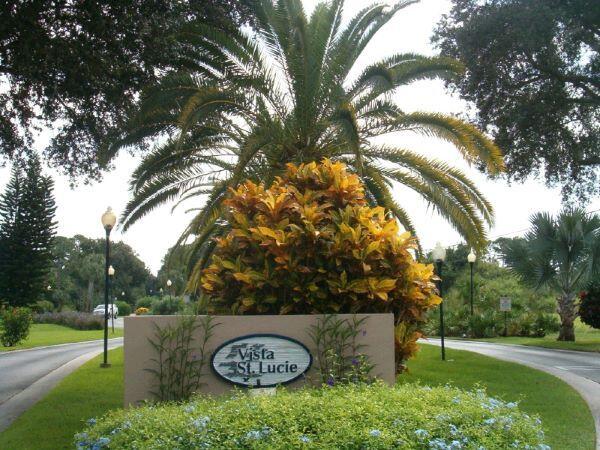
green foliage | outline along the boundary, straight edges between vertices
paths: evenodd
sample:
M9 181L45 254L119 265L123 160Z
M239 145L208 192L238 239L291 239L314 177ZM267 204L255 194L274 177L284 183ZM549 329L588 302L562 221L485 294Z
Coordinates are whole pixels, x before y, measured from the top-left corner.
M208 299L209 312L223 311L236 314L394 313L396 329L396 360L399 364L415 352L415 342L420 337L419 328L427 312L440 302L434 282L433 266L417 262L412 253L418 247L410 232L401 233L397 220L382 207L369 207L359 176L348 172L344 164L325 160L319 164L288 165L287 171L268 188L248 181L234 190L224 204L229 207L227 218L231 228L228 234L216 240L216 248L206 269L204 260L198 262L190 278L189 285L191 291L200 290Z
M449 387L428 388L413 385L391 388L379 383L368 385L348 385L322 389L306 389L294 391L280 390L273 396L255 396L239 393L228 399L197 398L189 403L137 408L133 410L113 411L75 437L75 443L83 449L90 449L102 442L109 442L111 449L140 448L294 449L298 448L321 449L421 449L460 447L466 449L503 449L515 447L543 449L543 432L534 419L522 413L514 403L509 404L485 395L485 391L467 392Z
M13 306L24 306L42 299L46 289L46 278L51 264L51 251L56 224L54 217L56 209L53 194L53 182L51 177L43 175L38 157L32 156L27 162L18 161L13 165L11 177L4 193L0 198L0 297Z
M136 302L136 308L140 308L141 307L149 309L153 308L152 307L153 302L157 299L157 297L151 296L144 296L146 297L139 298Z
M596 280L588 286L587 290L580 294L579 315L582 322L596 329L600 329L600 281Z
M413 53L396 53L370 63L360 72L356 63L379 30L412 1L380 2L365 7L354 17L342 18L344 0L320 2L309 18L299 0L264 0L251 3L258 33L250 34L240 29L225 33L198 22L191 24L178 36L194 64L177 73L164 77L159 84L146 89L139 111L131 120L121 140L115 143L113 150L155 142L156 148L145 157L134 173L131 182L133 197L126 207L122 223L125 230L160 204L193 201L194 218L179 240L181 244L189 237L196 239L190 255L193 262L212 250L212 237L224 235L227 226L222 219L227 192L245 180L269 184L284 171L287 163L308 163L326 158L345 162L364 184L370 202L388 209L406 229L416 234L409 214L394 200L390 187L395 181L412 189L437 211L475 248L483 248L486 238L486 224L492 224L493 208L471 180L461 171L442 162L391 144L397 133L418 133L450 142L468 163L483 167L490 175L503 172L501 151L478 129L452 116L421 111L405 113L394 100L393 92L418 80L457 77L462 73L462 65L453 59L418 55ZM390 145L380 144L380 137L389 137Z
M132 307L126 302L122 301L118 301L115 303L118 309L118 312L120 316L129 316L132 312Z
M32 305L31 306L31 310L36 313L40 313L51 312L54 310L54 304L51 302L47 300L39 300Z
M574 324L577 315L576 302L577 294L592 280L600 274L600 216L586 213L583 209L574 207L565 209L554 217L547 213L537 213L531 217L531 228L523 240L511 241L504 246L503 257L508 266L525 282L537 289L547 287L557 294L557 311L561 319L561 328L558 340L575 341Z
M499 311L499 297L511 297L512 309L508 314L508 336L534 336L539 337L558 330L557 320L552 314L555 308L553 296L543 291L537 292L526 285L508 269L494 262L478 261L474 267L474 317L470 316L470 273L468 267L458 276L454 285L444 296L445 328L448 336L495 337L504 332L504 313ZM426 329L429 334L439 334L439 316L436 311L430 314L430 320Z
M366 355L361 353L362 345L357 343L356 339L368 317L358 319L354 315L351 320L339 318L335 315L325 315L324 319L319 319L316 324L310 327L309 334L316 351L315 360L321 384L331 386L342 383L362 383L372 381L371 373L373 366Z
M187 0L174 2L170 0L115 0L108 2L39 2L32 4L14 0L5 0L0 9L0 21L3 25L0 41L0 75L5 87L0 95L0 160L17 156L24 144L30 142L38 132L42 123L53 127L53 136L44 153L52 164L72 176L84 175L96 177L106 164L102 151L110 140L115 138L123 126L127 112L136 105L143 86L155 82L160 74L178 69L191 63L185 56L185 51L172 36L180 27L189 21L198 20L225 29L253 21L246 0Z
M5 308L0 311L1 326L0 335L0 341L4 347L13 347L28 337L32 321L31 311L27 308L21 307L8 307L10 308Z
M89 239L80 234L70 238L60 236L56 238L53 250L53 264L49 282L52 290L45 292L49 300L56 304L59 310L68 307L81 311L90 312L96 305L104 303L104 265L105 239ZM154 278L145 265L130 246L122 242L111 242L111 264L115 269L115 274L111 280L111 297L133 305L135 299L144 296L154 282Z
M162 328L154 323L155 329L154 338L149 340L156 353L156 357L151 359L153 367L144 369L153 375L155 379L155 389L152 393L158 401L175 401L187 399L200 388L204 368L207 363L207 345L214 333L214 328L219 325L211 316L200 317L192 315L181 317L175 325L168 325ZM203 335L197 343L195 336L199 331Z
M56 324L79 330L99 330L104 328L104 320L103 316L96 316L89 313L84 313L72 311L63 311L59 312L47 312L33 315L33 321L37 323Z
M174 297L167 296L160 298L155 298L151 306L151 314L158 315L174 315L183 312L185 308L185 303L183 299L179 297Z
M457 58L466 66L465 76L451 81L452 87L457 89L461 97L477 107L479 125L493 134L497 144L506 151L506 163L510 176L522 181L532 174L543 174L548 185L562 184L564 194L583 198L599 194L598 171L600 164L599 78L600 56L600 19L596 0L452 0L452 11L440 21L434 38L444 55Z

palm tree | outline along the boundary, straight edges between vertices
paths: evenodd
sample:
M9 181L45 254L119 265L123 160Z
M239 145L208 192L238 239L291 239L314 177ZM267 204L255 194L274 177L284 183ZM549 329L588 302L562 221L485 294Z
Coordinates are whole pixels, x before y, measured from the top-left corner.
M390 188L396 182L413 189L454 226L473 248L482 248L486 241L486 226L493 222L493 207L463 172L445 163L390 144L376 143L373 139L396 132L411 132L436 137L451 142L466 161L494 176L504 169L501 151L476 128L451 116L426 112L404 113L390 96L396 89L418 80L461 76L462 66L455 60L443 57L427 57L410 53L400 53L370 64L358 76L352 76L357 60L373 37L397 12L417 0L403 0L392 6L379 3L365 8L342 27L343 0L319 3L308 18L300 0L262 0L255 3L256 31L240 30L228 34L197 23L182 30L178 38L182 51L182 72L168 76L144 93L139 111L122 137L110 150L113 154L120 148L159 142L139 165L131 180L132 197L122 218L125 230L155 207L166 202L179 203L207 195L203 208L193 209L195 216L181 237L180 243L195 235L193 261L205 261L212 249L210 238L223 233L227 226L222 220L222 202L229 188L244 179L269 182L282 171L287 163L300 163L328 158L346 162L365 184L370 201L389 209L407 230L416 232L409 215L393 198Z
M578 315L576 300L577 295L600 270L600 216L588 214L581 208L564 209L556 218L547 213L538 213L532 216L530 230L523 239L511 240L501 250L505 262L524 282L537 289L546 287L557 293L557 311L562 321L558 341L575 341L574 322Z

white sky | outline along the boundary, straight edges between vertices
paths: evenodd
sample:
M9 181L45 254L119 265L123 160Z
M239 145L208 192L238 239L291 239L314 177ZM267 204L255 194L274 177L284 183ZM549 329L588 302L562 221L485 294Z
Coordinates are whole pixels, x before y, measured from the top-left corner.
M438 140L414 135L396 135L385 138L387 143L416 150L424 154L448 161L464 170L472 178L495 207L496 223L490 231L491 238L527 229L529 215L540 210L555 212L561 208L560 191L549 189L536 180L510 186L503 180L491 181L477 171L466 166L452 146ZM78 234L97 238L105 235L99 218L109 204L119 215L129 198L128 179L140 159L122 153L115 161L115 169L105 175L102 182L70 189L69 179L48 168L55 181L55 194L57 205L58 234L69 237ZM432 31L442 14L449 10L449 0L422 0L419 4L413 5L400 12L372 41L359 62L359 67L395 53L412 52L435 54L429 42ZM154 211L124 233L117 228L112 234L113 239L122 240L131 246L154 273L160 268L162 256L175 241L191 218L185 214L183 208L171 214L171 206L166 206ZM457 244L461 239L444 220L427 208L427 204L405 188L397 187L394 192L396 198L412 216L419 235L425 248L432 248L438 240L445 245ZM462 102L446 93L441 82L420 82L397 92L398 105L406 111L421 110L458 114L465 111ZM347 0L345 13L351 15L369 3L362 0ZM0 168L0 190L4 189L11 167ZM46 130L40 134L37 144L42 148L52 130ZM588 210L600 208L600 198L588 204ZM303 0L310 11L317 2L313 0Z

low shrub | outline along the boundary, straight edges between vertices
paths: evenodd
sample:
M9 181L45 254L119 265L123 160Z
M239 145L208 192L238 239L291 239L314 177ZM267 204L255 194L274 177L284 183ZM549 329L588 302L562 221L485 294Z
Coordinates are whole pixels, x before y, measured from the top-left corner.
M54 310L54 304L51 302L47 300L40 300L31 305L31 310L35 313L39 313L50 312Z
M136 308L144 308L151 309L152 305L155 300L157 300L157 297L150 296L146 296L146 297L139 298L136 302Z
M144 307L139 307L135 310L135 314L138 315L142 315L147 314L149 313L149 309Z
M179 314L183 312L185 308L185 304L184 300L178 297L164 297L161 299L156 299L153 303L151 308L152 314L159 315L170 315Z
M0 341L4 347L11 347L16 345L20 342L28 337L32 321L31 311L28 308L18 307L13 308L9 307L2 310L0 314L1 320Z
M92 330L103 329L103 316L95 316L89 313L70 311L64 311L62 312L48 312L34 315L32 320L36 323L56 324L80 330Z
M118 301L115 303L118 309L118 314L121 316L128 316L131 314L132 310L131 306L126 302L122 301Z
M254 396L239 392L227 399L199 398L187 403L142 406L134 409L112 411L98 421L92 420L85 431L74 437L78 449L105 448L118 449L141 448L164 449L184 448L255 449L473 449L547 449L539 420L520 412L517 405L488 397L484 391L466 392L449 386L432 388L409 384L391 388L381 383L338 386L323 389L279 390L275 396Z

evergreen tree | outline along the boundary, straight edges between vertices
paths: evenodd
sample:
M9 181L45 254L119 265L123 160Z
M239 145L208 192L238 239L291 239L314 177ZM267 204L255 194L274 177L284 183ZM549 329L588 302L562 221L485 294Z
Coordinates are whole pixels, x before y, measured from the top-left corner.
M13 168L10 181L4 193L0 198L0 298L15 306L27 305L41 298L52 257L51 251L56 224L54 217L56 209L53 193L53 182L51 178L42 174L40 161L36 156L23 163L16 163Z

